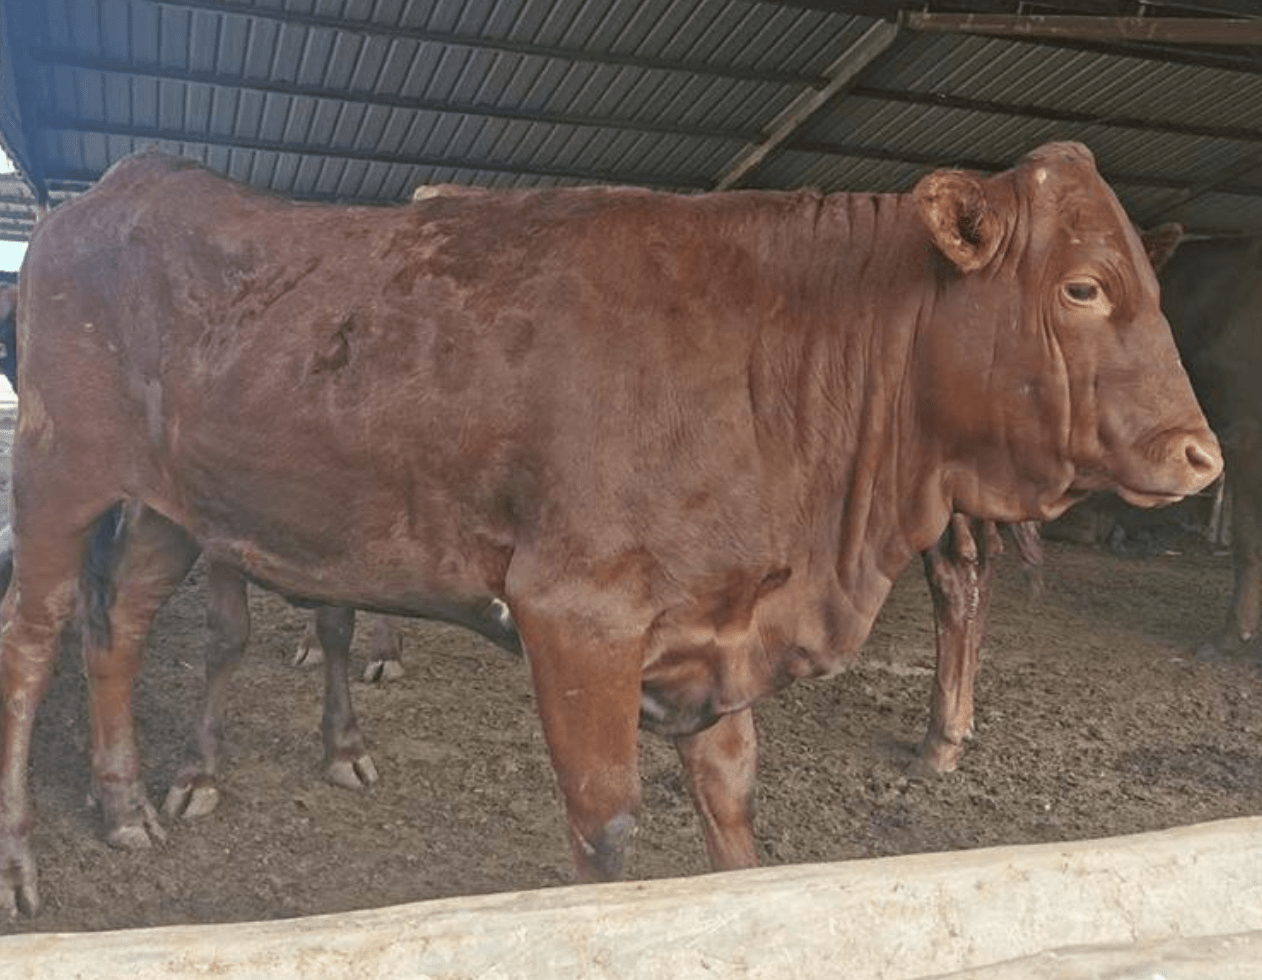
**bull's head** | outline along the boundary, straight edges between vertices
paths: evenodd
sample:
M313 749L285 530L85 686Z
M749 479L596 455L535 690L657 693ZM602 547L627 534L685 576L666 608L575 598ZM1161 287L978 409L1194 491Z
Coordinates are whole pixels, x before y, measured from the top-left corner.
M1079 144L1050 144L1030 154L1015 169L989 178L966 172L944 170L927 176L916 188L915 197L934 244L956 271L944 270L933 320L932 356L917 364L921 382L931 392L924 415L946 444L948 461L962 463L950 488L961 511L1001 519L1052 517L1088 491L1113 490L1139 506L1167 503L1207 486L1221 471L1221 452L1197 403L1160 306L1158 284L1144 246L1114 194L1097 173L1091 153ZM944 371L952 377L948 385L934 375Z

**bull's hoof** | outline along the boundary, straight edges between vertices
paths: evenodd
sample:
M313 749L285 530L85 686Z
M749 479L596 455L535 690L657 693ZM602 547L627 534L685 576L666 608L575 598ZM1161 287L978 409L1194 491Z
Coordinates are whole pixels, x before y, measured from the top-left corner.
M963 751L963 745L948 742L927 740L920 745L915 756L907 767L906 775L910 778L928 781L958 770Z
M1198 662L1207 663L1220 662L1230 658L1230 653L1222 648L1215 639L1210 639L1197 646L1195 657Z
M325 765L325 776L328 781L338 786L357 791L366 789L379 781L379 775L370 756L366 752L352 757L346 756L336 758Z
M1224 629L1206 639L1196 650L1196 659L1200 662L1211 663L1237 659L1256 639L1242 637L1233 629Z
M215 810L220 800L220 792L207 775L190 779L182 778L172 785L163 804L162 811L166 817L193 820L207 816Z
M27 837L0 833L0 914L9 919L14 919L19 913L32 916L38 913L41 904L38 892L35 862L30 850Z
M917 755L907 766L905 772L907 778L926 782L933 781L950 772L954 771L955 765L948 769L939 768L932 762Z
M404 676L404 670L401 663L397 658L371 660L367 665L363 677L365 683L374 684L378 683L382 684L399 680Z
M125 819L108 821L105 839L109 846L124 850L138 850L148 848L155 842L161 843L166 841L166 834L160 823L156 812L151 805L145 802L135 811L128 815Z
M304 639L299 645L292 660L292 666L306 668L311 668L324 664L324 651L320 645Z

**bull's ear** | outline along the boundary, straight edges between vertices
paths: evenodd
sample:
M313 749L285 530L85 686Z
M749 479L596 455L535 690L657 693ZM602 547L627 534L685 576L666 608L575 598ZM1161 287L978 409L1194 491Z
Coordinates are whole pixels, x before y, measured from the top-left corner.
M1166 223L1149 230L1140 232L1140 237L1155 272L1160 272L1177 248L1184 233L1184 227L1177 223Z
M967 172L944 170L931 173L917 184L913 192L920 214L938 249L964 273L970 273L985 266L999 249L1003 235L1003 220L987 199L984 185L978 177Z

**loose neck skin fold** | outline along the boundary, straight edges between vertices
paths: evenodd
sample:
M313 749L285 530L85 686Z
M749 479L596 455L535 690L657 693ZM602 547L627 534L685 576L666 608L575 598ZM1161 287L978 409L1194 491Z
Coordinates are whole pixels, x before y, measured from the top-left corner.
M981 321L970 280L984 280L990 289L1006 278L1016 287L1005 246L987 267L965 278L934 249L910 196L839 194L802 201L802 208L814 207L812 236L772 225L756 245L766 268L767 309L777 310L768 339L756 339L749 365L749 388L758 442L769 465L797 495L797 521L812 521L810 563L833 565L841 604L839 653L853 653L864 640L894 580L914 557L939 538L958 499L979 503L995 494L977 481L975 459L961 452L965 443L981 446L987 462L999 462L1002 477L1017 477L1012 466L1001 459L1009 448L1001 404L984 419L985 431L954 431L953 384L988 385L993 359L1003 353L990 324ZM1008 304L996 318L1017 327L1015 304ZM961 364L947 372L946 356Z

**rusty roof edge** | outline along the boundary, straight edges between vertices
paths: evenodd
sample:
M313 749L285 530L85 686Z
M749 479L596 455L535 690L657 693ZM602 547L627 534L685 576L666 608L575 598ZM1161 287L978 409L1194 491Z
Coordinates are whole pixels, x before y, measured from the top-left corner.
M1085 41L1111 43L1139 42L1162 44L1239 46L1246 47L1262 45L1262 21L1243 18L1114 17L1094 15L1045 15L1023 14L944 13L902 10L897 21L907 29L924 32L978 34L1012 39Z

